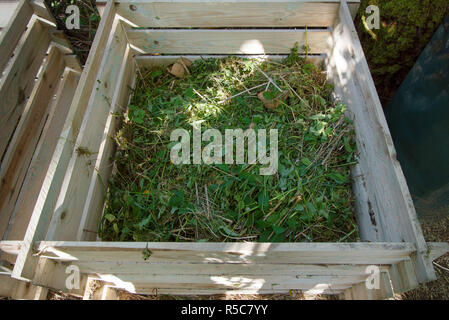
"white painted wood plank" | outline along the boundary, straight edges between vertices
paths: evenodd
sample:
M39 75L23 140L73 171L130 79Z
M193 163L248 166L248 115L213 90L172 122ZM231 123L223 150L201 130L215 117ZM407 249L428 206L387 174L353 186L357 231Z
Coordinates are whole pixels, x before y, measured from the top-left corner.
M175 54L288 54L298 41L300 49L306 42L305 38L307 32L307 43L311 49L309 53L316 54L324 53L327 49L330 32L325 29L300 30L288 29L279 30L275 29L231 30L211 30L199 29L195 30L177 29L129 29L127 32L130 43L146 53Z

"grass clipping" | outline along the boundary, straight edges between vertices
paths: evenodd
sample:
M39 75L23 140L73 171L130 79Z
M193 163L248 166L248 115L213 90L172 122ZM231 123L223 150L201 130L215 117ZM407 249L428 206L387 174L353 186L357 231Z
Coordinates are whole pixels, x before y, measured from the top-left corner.
M344 115L346 105L331 101L332 87L326 83L325 74L313 64L297 55L297 49L293 49L291 55L281 63L232 57L220 59L199 59L187 68L181 78L173 75L170 68L141 71L127 113L115 115L124 123L115 137L118 148L115 158L115 169L109 184L106 206L99 233L102 240L129 241L257 241L261 242L352 241L357 240L357 228L353 218L352 199L349 166L354 163L354 142L352 124ZM224 135L224 129L278 129L279 143L278 173L270 176L259 175L260 164L176 165L170 162L171 131L182 127L192 133L192 122L202 120L202 132L211 127L217 129Z

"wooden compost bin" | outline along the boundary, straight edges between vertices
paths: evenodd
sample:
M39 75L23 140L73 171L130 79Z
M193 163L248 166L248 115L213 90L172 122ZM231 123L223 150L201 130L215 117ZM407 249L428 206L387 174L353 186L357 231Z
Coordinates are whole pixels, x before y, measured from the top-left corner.
M90 280L100 280L103 284L99 297L110 297L112 287L142 294L286 293L293 289L317 293L343 294L345 298L364 299L379 299L414 288L418 283L436 279L431 261L448 251L448 243L426 243L402 172L373 82L352 20L360 1L302 0L263 1L195 0L152 1L142 0L98 1L102 14L102 19L72 103L65 124L70 124L59 139L29 224L24 241L20 245L12 277L29 279L36 285L81 294ZM115 151L113 137L118 128L113 112L124 110L129 102L132 87L138 70L156 65L170 65L181 55L190 59L211 55L266 55L276 58L289 53L295 42L303 46L306 33L313 58L324 63L330 81L335 84L335 95L348 105L349 115L354 119L358 152L358 163L352 170L352 182L356 199L355 207L361 243L241 243L105 242L96 241L96 233L104 205L106 190L104 185L112 171L111 157ZM82 274L80 289L66 289L66 268L69 264L77 266ZM366 289L365 281L369 275L365 269L372 264L380 267L380 289ZM91 154L87 156L77 153L79 147L88 149ZM152 252L148 260L143 260L142 252L146 249Z
M70 112L69 107L81 73L81 67L68 42L61 31L57 31L54 19L42 1L23 1L6 1L0 3L0 157L0 234L2 238L0 242L0 296L9 296L15 298L44 298L47 290L30 285L29 281L19 281L10 277L17 253L23 239L47 171L51 165L50 161L64 127L66 118Z

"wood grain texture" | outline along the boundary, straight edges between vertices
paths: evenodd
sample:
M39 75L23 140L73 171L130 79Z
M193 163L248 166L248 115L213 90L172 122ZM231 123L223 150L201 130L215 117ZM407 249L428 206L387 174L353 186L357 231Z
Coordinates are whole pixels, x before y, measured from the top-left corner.
M9 1L5 0L1 2L0 3L0 28L5 28L9 23L11 19L14 15L17 7L24 2L23 0L20 4L18 0L13 0Z
M73 150L73 144L76 140L87 105L105 49L106 43L109 37L107 30L111 29L112 24L115 13L113 3L109 2L105 9L104 15L101 21L82 74L65 121L63 129L48 169L27 229L21 250L15 264L12 274L15 278L25 277L30 279L34 276L34 272L37 264L37 258L33 256L32 248L35 241L42 240L45 238L56 203L57 199Z
M129 44L126 49L113 94L109 111L104 128L100 146L98 152L94 172L90 180L89 187L76 238L78 240L95 240L101 216L103 212L104 202L107 190L107 182L112 171L113 165L112 157L115 151L115 142L113 138L118 130L119 122L114 113L120 112L124 112L127 108L131 92L130 88L135 77L135 64L132 51Z
M63 292L73 294L78 296L82 296L84 294L84 290L86 286L88 276L84 275L80 275L79 281L79 287L68 289L66 283L69 273L74 272L72 271L66 272L67 265L61 264L51 260L43 258L39 258L38 261L35 274L30 282L35 286L40 286L48 288L56 289Z
M33 11L27 0L20 0L22 1L6 2L0 3L0 28L3 28L0 38L0 75L6 64L10 58L20 38L27 26L27 21L31 18Z
M43 241L36 248L41 260L60 262L61 268L72 264L78 266L84 275L96 274L98 278L109 285L135 293L150 294L165 292L175 294L198 294L250 292L255 293L276 293L287 290L308 290L311 294L328 293L338 294L344 290L363 284L370 273L366 271L367 264L387 264L401 256L401 261L406 261L413 250L413 246L409 244L363 243L334 244L328 243L285 243L281 244L259 243L160 243L86 242L53 242ZM386 279L380 289L366 294L373 299L385 298L392 292ZM142 251L147 247L152 253L148 260L142 260ZM341 261L339 265L324 264L327 257L336 261ZM379 266L388 280L388 266ZM314 261L321 264L310 264Z
M0 167L0 177L1 181L0 196L0 234L3 234L7 228L27 171L40 136L50 110L49 106L53 98L58 83L64 69L64 61L62 53L57 48L52 47L48 56L44 64L15 131Z
M208 1L116 1L118 14L140 27L160 27L164 28L177 27L200 27L205 28L228 27L302 27L306 26L315 27L332 26L338 15L339 1L294 1L290 0L276 1ZM359 1L351 1L351 7L358 6Z
M334 288L338 290L350 287L355 284L364 282L368 275L358 276L301 276L297 275L289 276L276 275L274 272L270 275L263 276L253 275L236 275L232 276L224 275L219 276L201 275L152 275L144 274L136 275L122 274L113 276L109 275L100 276L100 279L111 282L116 286L121 286L131 292L141 292L144 287L151 290L164 289L183 289L187 288L194 289L217 289L240 290L257 290L284 289L290 290L313 289L320 285L322 289L330 289Z
M75 261L70 263L79 267L84 273L101 274L148 274L167 275L174 274L195 275L199 274L214 275L225 275L229 276L238 275L247 275L260 276L273 274L274 269L278 275L299 275L304 276L311 275L315 276L324 275L330 275L361 276L366 275L366 266L362 265L334 265L298 264L293 267L289 264L276 263L266 264L255 264L233 263L226 264L218 263L179 263L173 262L157 263L147 262L142 260L131 263L126 263L119 261L113 261L109 262L103 261L97 261L84 260L80 261Z
M129 42L146 53L175 54L288 54L298 41L300 49L306 42L310 47L310 53L315 54L325 53L327 46L327 41L330 35L329 31L325 29L315 29L307 31L307 43L305 40L306 33L305 30L279 30L269 29L263 30L259 29L247 30L206 30L202 29L194 30L170 29L131 29L127 31Z
M52 23L56 25L56 21L47 5L46 4L44 0L29 0L31 7L33 8L34 14Z
M10 274L6 273L0 272L0 296L7 297L12 299L29 300L43 300L47 299L48 289L32 285L29 281L23 281L11 278Z
M355 127L360 169L366 183L366 189L368 197L367 204L375 214L379 240L395 242L411 242L417 246L418 252L415 262L419 281L423 282L435 279L435 273L428 255L428 251L406 182L396 155L393 143L371 75L348 8L344 0L340 9L340 22L336 25L333 35L334 46L330 56L330 64L337 69L338 79L337 85L341 87L344 101L355 118Z
M5 69L4 75L0 80L0 158L3 158L7 147L26 103L26 99L31 93L35 80L36 75L41 65L49 44L50 40L48 33L48 26L36 19L32 18L26 32L18 44L14 56Z
M147 247L152 253L147 262L196 263L270 263L341 264L351 263L356 264L370 264L395 263L406 259L415 249L408 243L295 243L282 243L278 244L268 243L173 243L167 242L137 243L115 242L47 242L39 243L37 251L42 251L40 256L69 261L114 261L129 262L142 261L142 251Z
M79 73L72 70L73 69L66 68L63 73L63 77L57 89L55 98L51 104L48 117L37 146L35 150L18 198L16 202L10 223L10 228L7 234L7 238L11 240L19 240L23 239L35 205L37 200L53 155L65 122L80 75Z
M0 257L2 253L6 253L12 255L18 255L19 252L22 244L21 241L16 241L2 240L4 241L0 241Z
M156 67L165 67L170 65L177 61L181 56L191 61L194 61L199 59L218 58L224 58L229 55L166 55L162 56L142 55L135 56L135 60L139 68L146 69L150 69ZM268 59L278 61L286 58L288 55L266 55L268 56L260 55L238 55L238 57L245 58ZM312 56L308 56L308 60L317 65L321 65L325 60L325 55L318 55L314 56L310 55Z
M114 21L97 78L80 128L80 133L77 138L72 156L67 169L52 219L48 231L46 239L59 240L76 239L78 228L82 219L82 213L89 189L89 182L95 173L94 168L102 140L104 130L110 110L125 52L128 43L125 36L125 32L117 16ZM76 150L80 147L89 150L88 154L79 154Z

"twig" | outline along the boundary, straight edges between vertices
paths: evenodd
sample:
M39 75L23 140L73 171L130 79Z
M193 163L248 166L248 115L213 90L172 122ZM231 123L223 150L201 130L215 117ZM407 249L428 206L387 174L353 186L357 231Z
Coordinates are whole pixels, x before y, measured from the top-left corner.
M195 184L195 188L196 192L197 204L199 205L200 204L198 192L198 187L196 181Z
M284 78L281 74L280 77L288 87L298 98L301 101L308 107L309 107L309 105L307 101L306 101L294 90L293 89L290 85Z
M206 198L206 203L208 215L209 220L211 217L210 210L209 201L208 194L207 185L204 186Z
M442 266L435 262L432 263L435 264L435 265L443 270L448 271L449 273L449 269Z
M265 84L269 84L269 82L267 82L262 84L261 84L245 90L239 93L227 98L224 100L217 102L220 104L232 99L245 93L251 93L249 92L255 89L267 85Z
M257 66L255 66L259 72L261 72L269 81L271 83L281 92L283 92L283 90L277 86L277 85L272 78L271 78L263 71Z
M196 94L205 101L207 102L211 102L209 100L199 93L196 89L192 88L195 94Z

